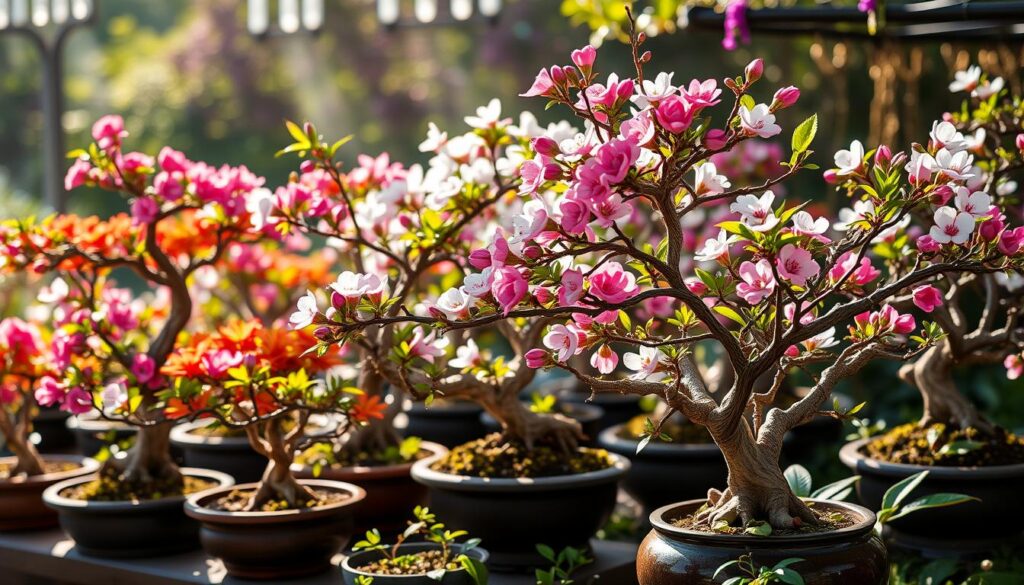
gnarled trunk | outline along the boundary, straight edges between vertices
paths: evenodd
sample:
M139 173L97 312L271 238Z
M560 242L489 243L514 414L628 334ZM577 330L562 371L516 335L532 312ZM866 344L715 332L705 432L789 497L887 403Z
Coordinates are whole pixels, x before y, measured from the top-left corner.
M986 433L992 431L992 426L966 397L958 391L952 376L954 361L947 343L940 343L924 352L918 359L901 367L899 377L919 390L923 399L924 413L919 423L922 427L937 423L952 424L962 429L974 428Z
M295 429L286 433L282 427L283 417L277 417L245 428L252 448L269 459L268 465L256 490L250 498L245 507L246 511L257 511L270 501L285 501L290 509L299 509L318 499L312 491L298 482L292 473L290 468L294 458L294 451L297 441L302 439L306 417L301 417Z
M709 507L697 518L712 526L721 521L745 526L754 521L768 521L773 528L782 529L808 524L817 524L817 519L806 504L792 492L779 465L778 445L773 441L768 444L761 444L755 441L748 423L744 421L728 434L722 433L712 425L709 429L724 455L729 471L727 489L723 492L713 489L708 493Z
M10 476L13 477L23 474L30 477L44 474L43 462L34 444L25 436L12 435L7 438L7 447L13 453L17 460L15 467L10 471Z
M134 486L142 487L159 483L163 487L170 486L184 488L184 480L180 470L171 458L170 451L170 431L173 425L169 422L139 428L134 445L128 450L125 459L108 458L100 471L114 475L124 482Z
M495 399L481 401L484 408L497 420L501 423L505 440L519 440L530 450L540 441L547 441L566 453L574 452L578 447L578 442L585 438L580 425L577 421L559 414L541 414L533 412L520 401L516 391L503 391Z

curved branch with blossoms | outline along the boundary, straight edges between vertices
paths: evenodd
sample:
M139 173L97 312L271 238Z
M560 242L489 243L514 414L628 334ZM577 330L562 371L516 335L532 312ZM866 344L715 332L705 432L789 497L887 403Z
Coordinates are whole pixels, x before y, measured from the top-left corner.
M0 252L5 270L56 274L45 300L58 305L56 316L60 324L53 337L56 370L62 375L40 388L36 395L42 405L57 404L77 414L94 408L103 416L110 416L100 405L103 396L129 405L120 419L143 427L127 458L107 460L103 472L115 474L130 483L148 484L158 480L181 486L181 476L169 453L169 426L161 419L158 393L167 383L158 373L194 312L190 282L195 273L217 263L231 242L250 240L249 201L265 181L244 167L216 167L188 160L184 154L165 147L157 157L122 150L127 133L119 116L104 116L92 128L94 144L72 153L76 159L65 179L67 189L90 185L121 194L130 204L131 214L119 214L107 219L59 214L42 219L9 220L0 227ZM115 269L129 269L165 295L168 311L158 319L142 319L159 328L135 330L140 324L139 313L152 310L132 304L129 292L115 289L109 277Z
M918 288L946 278L1020 271L1022 254L1007 255L995 242L969 234L937 240L934 249L919 251L906 244L910 223L927 218L923 228L951 234L944 211L936 208L936 193L965 185L970 156L933 151L934 165L924 164L920 146L910 156L882 147L869 153L857 148L836 154L837 169L828 176L867 178L847 191L855 205L835 224L806 210L806 205L779 201L773 187L811 165L808 161L817 123L813 116L793 129L790 156L779 174L758 185L737 186L709 163L711 158L753 138L770 138L783 132L777 117L800 96L796 87L779 88L767 103L753 97L764 66L759 58L720 88L715 80L696 80L676 88L670 74L644 75L652 54L639 50L643 39L632 36L636 78L597 77L593 47L573 52L572 65L542 70L526 95L542 97L583 119L588 129L569 141L537 136L519 167L522 212L511 219L523 236L515 246L499 232L493 244L470 253L466 262L480 270L440 296L468 299L458 315L336 313L318 322L324 342L346 341L367 328L408 323L415 329L463 332L508 322L548 327L534 336L544 345L522 354L528 368L563 367L596 391L658 396L695 423L706 426L729 464L728 486L709 492L709 504L698 519L709 524L764 521L779 529L820 521L789 489L778 463L784 433L816 415L837 383L876 359L908 360L922 354L941 337L941 328L901 311L899 302ZM782 378L797 367L811 374L811 391L786 409L774 403ZM731 384L713 393L696 358L698 344L724 357ZM713 213L728 208L692 259L686 254L692 217ZM870 252L881 242L889 242L900 259L877 267ZM570 358L590 351L593 374ZM632 374L617 377L620 350L632 346L620 361ZM726 113L716 124L714 111Z

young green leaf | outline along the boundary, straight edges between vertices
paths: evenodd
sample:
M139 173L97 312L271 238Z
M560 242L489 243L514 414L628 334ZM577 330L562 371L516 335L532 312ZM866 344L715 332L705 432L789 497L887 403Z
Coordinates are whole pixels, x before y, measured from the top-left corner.
M792 149L794 153L801 153L807 150L814 138L817 131L817 116L814 114L799 125L794 131L792 138Z
M790 466L784 471L784 475L788 483L790 488L796 496L803 498L810 496L812 484L812 479L808 470L801 465L795 464Z

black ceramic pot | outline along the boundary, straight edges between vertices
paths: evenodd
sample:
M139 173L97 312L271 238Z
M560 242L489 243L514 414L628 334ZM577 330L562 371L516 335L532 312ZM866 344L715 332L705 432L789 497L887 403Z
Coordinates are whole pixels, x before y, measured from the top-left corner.
M639 454L636 453L639 441L620 437L621 424L602 431L598 438L599 447L631 459L632 465L623 482L623 487L643 506L645 516L660 507L683 498L688 499L706 497L709 488L723 488L727 482L728 470L725 460L718 446L713 443L703 444L679 444L650 441Z
M355 511L355 534L361 534L375 527L385 534L402 532L416 505L427 505L427 487L412 480L411 471L414 462L392 465L368 467L364 466L337 468L325 466L315 478L352 483L366 490L366 498ZM442 445L425 441L420 444L420 450L430 454L422 459L435 460L448 452ZM302 479L311 479L315 477L311 467L296 464L291 468L296 477Z
M171 443L182 453L184 463L188 466L214 470L226 473L239 483L257 482L267 467L267 458L255 452L245 436L212 436L194 432L207 426L211 423L203 420L176 426L170 432Z
M840 460L861 478L856 487L860 501L873 509L880 509L883 496L888 488L906 478L926 470L930 473L910 496L910 500L936 493L958 493L975 497L980 500L909 515L887 524L887 536L895 547L913 550L930 557L970 556L983 554L1020 535L1024 524L1024 505L1019 498L1024 491L1024 464L972 468L929 466L891 463L869 458L862 449L870 439L863 439L846 444L840 451Z
M640 585L717 585L738 574L730 571L713 580L713 575L721 565L748 553L756 566L772 566L785 559L799 558L804 560L789 566L801 575L806 585L883 585L888 582L889 567L885 546L873 530L876 519L875 514L863 507L843 502L815 502L816 509L841 509L857 517L857 522L851 527L824 533L761 537L746 535L728 535L687 530L673 526L671 521L695 512L707 501L701 499L667 505L656 510L649 516L653 529L640 545L637 558L637 575Z
M557 550L570 546L581 548L588 547L590 539L610 516L616 501L617 483L628 471L630 464L626 458L612 454L613 466L603 470L572 475L526 479L482 478L455 475L432 470L430 460L419 461L412 468L412 478L429 487L430 509L452 529L465 530L473 537L482 539L490 554L490 564L496 569L522 570L545 566L546 561L535 551L536 544L546 544Z
M207 505L235 489L253 489L258 484L246 484L231 488L216 488L192 495L185 503L185 514L201 523L200 538L204 551L213 556L221 558L229 575L237 578L275 581L311 575L327 571L331 566L331 558L342 550L353 535L353 510L366 497L363 488L347 483L321 480L301 480L303 484L314 488L343 492L351 496L343 501L308 509L267 512L231 512L210 509Z
M40 452L65 452L75 446L75 437L67 427L66 422L70 416L68 412L61 410L57 407L40 407L39 411L32 423L33 432L39 435L36 447Z
M41 455L44 461L58 461L74 463L80 466L75 469L54 473L28 477L14 481L0 481L0 531L10 531L25 530L54 527L59 523L56 512L44 505L42 495L45 490L56 483L72 478L91 474L98 469L99 463L94 460L75 455ZM0 458L0 463L14 465L17 459L13 457Z
M92 502L62 497L61 492L68 488L93 480L93 475L69 480L53 485L43 493L44 503L58 512L61 526L75 542L76 549L85 555L113 558L137 558L170 554L193 549L198 546L198 524L186 516L183 509L185 496L168 497L157 500L110 502L102 501ZM184 475L215 482L220 486L231 486L234 482L230 476L213 470L181 468Z
M603 414L598 425L600 431L616 425L625 423L644 412L640 406L640 396L609 393L595 393L592 400L590 391L581 388L576 380L572 379L551 384L547 392L555 393L562 402L573 404L590 404L601 407Z
M409 404L404 414L406 421L405 426L395 425L403 437L418 437L426 441L438 443L448 448L460 445L486 435L487 431L480 420L480 415L484 410L475 403L460 401L436 401L429 407L419 402Z
M341 565L343 578L346 585L356 585L358 576L372 577L374 585L475 585L474 579L463 569L447 571L440 580L432 578L426 575L406 575L394 576L373 574L357 569L384 557L384 551L366 551L354 553L345 558ZM398 550L399 555L432 550L440 550L442 546L432 543L408 543L400 546ZM481 562L487 562L489 555L486 550L477 547L469 550L466 555Z
M583 403L566 403L561 406L561 414L573 419L580 423L583 432L588 439L581 443L588 446L596 445L596 439L601 429L600 424L604 414L602 409L595 405ZM484 411L479 417L486 430L486 434L500 431L501 427L497 420L488 413Z
M133 436L138 432L136 428L126 424L100 419L93 415L86 414L67 418L66 423L68 429L74 436L74 440L78 452L89 457L93 456L112 443L120 442Z

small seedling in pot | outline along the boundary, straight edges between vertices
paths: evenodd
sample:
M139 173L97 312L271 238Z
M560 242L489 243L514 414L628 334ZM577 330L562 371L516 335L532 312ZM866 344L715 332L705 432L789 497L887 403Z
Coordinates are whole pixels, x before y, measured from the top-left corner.
M804 560L800 558L788 558L771 567L763 566L757 568L750 554L742 555L739 559L727 562L718 567L713 577L716 581L722 573L730 568L734 567L742 574L725 580L722 585L764 585L773 584L804 585L803 577L790 566Z
M570 578L572 574L583 566L592 563L593 559L589 558L584 551L571 547L566 547L556 554L552 548L543 544L539 544L535 547L540 555L553 564L548 570L536 569L536 585L570 585L575 582Z
M437 522L436 516L426 507L417 506L413 513L414 519L408 522L408 526L392 545L383 543L380 532L375 528L367 532L364 539L353 545L353 551L381 551L382 558L357 569L383 575L405 575L424 574L417 571L424 570L428 577L440 581L449 570L466 570L477 585L484 585L488 579L487 569L482 562L466 554L480 543L480 539L469 539L460 544L456 540L468 535L464 530L448 530L443 523ZM423 551L403 554L400 548L415 536L427 542L439 545L441 551Z

